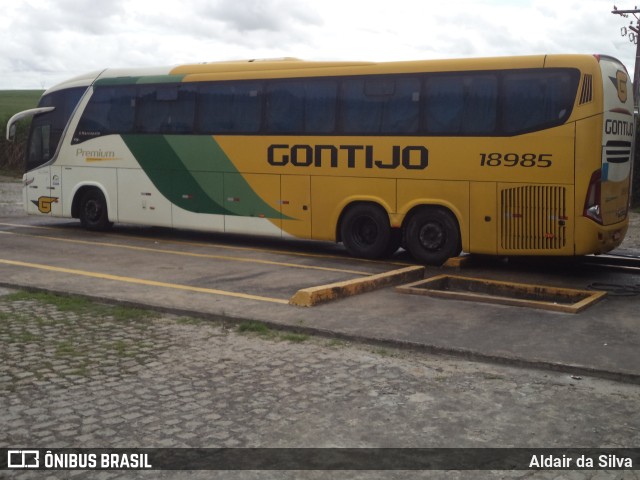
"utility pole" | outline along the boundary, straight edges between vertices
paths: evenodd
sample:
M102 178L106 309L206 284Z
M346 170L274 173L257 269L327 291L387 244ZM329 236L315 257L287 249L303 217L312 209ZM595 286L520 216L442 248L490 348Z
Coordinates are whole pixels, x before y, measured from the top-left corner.
M636 19L635 24L631 21L629 27L622 27L621 32L621 36L628 36L629 40L636 45L636 54L634 70L633 88L634 110L634 123L637 126L636 112L640 110L639 106L640 102L640 42L638 41L640 34L640 18L638 15L640 11L635 5L633 10L620 10L614 5L612 13L620 15L624 18L628 18L630 14ZM632 147L633 156L632 160L630 202L631 207L640 205L640 163L638 155L638 135L636 130L636 144ZM629 29L632 33L627 33Z
M629 27L621 27L621 36L628 36L630 42L635 43L636 47L636 52L633 87L634 99L634 105L637 111L640 100L640 42L637 40L640 35L640 18L638 15L640 11L637 7L629 10L618 10L615 4L611 13L620 15L624 18L628 18L632 14L636 20L635 25L633 21L631 21ZM629 29L631 33L628 32Z

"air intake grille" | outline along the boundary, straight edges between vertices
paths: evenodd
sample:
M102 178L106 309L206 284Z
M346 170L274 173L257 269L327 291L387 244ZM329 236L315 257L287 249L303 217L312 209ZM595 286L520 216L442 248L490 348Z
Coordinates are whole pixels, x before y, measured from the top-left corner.
M630 160L631 152L631 142L621 141L608 141L605 147L605 157L607 162L612 163L625 163Z
M503 190L501 194L502 223L501 228L501 240L502 248L506 250L551 250L564 248L566 241L566 192L564 187L550 186L525 186Z
M580 95L580 99L579 103L580 105L588 103L592 101L593 97L593 79L592 75L586 74L583 77L582 90Z

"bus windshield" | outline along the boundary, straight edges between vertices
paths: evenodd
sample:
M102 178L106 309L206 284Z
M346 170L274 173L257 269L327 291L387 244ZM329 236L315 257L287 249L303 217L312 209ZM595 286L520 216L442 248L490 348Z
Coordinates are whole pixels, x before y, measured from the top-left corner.
M42 97L38 105L38 108L53 107L53 109L37 115L33 118L29 139L26 162L26 172L51 161L56 152L62 135L67 124L86 87L78 87L53 92Z

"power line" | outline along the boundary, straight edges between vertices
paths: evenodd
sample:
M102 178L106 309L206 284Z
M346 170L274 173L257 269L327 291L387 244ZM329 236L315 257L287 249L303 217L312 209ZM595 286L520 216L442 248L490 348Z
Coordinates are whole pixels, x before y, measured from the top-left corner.
M629 15L633 15L635 22L631 21L629 27L621 27L621 35L629 38L629 42L636 44L636 55L634 73L634 104L637 109L640 98L640 44L637 39L640 35L640 17L637 15L640 14L640 10L634 5L634 9L624 10L619 10L614 4L612 13L619 15L624 18L629 18ZM628 32L629 29L631 33Z

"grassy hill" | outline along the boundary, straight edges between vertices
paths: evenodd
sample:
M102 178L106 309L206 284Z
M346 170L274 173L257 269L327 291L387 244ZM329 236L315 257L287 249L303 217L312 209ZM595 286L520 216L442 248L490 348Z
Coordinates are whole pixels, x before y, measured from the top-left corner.
M19 174L23 167L24 149L29 121L25 120L18 125L18 134L16 142L10 143L5 140L6 125L11 116L21 111L36 107L43 90L0 90L0 172L4 174Z
M44 91L40 90L0 90L0 119L4 119L8 120L12 115L20 111L36 107L40 97ZM2 125L3 131L6 125Z

